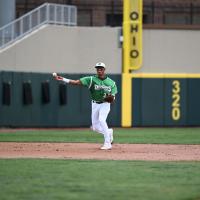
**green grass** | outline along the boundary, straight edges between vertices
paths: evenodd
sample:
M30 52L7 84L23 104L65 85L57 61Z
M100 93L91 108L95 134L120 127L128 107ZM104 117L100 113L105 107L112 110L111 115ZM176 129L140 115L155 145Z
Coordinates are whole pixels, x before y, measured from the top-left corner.
M140 143L147 144L145 143L158 144L200 144L200 128L133 128L129 129L114 129L115 143ZM73 130L33 130L35 131L27 130L17 130L13 132L0 133L0 141L8 141L29 142L83 142L102 143L102 135L98 134L86 129L81 129L79 130L75 129Z
M69 199L94 200L110 200L114 199L119 200L129 199L144 200L196 200L200 199L200 162L162 162L128 161L107 161L85 160L64 160L42 159L0 159L0 199L3 200L60 200ZM200 128L135 128L131 129L115 129L115 143L149 143L172 144L200 144ZM13 130L10 132L0 133L0 141L41 142L102 142L102 135L94 133L86 129L78 130Z
M0 159L0 186L1 190L0 197L1 200L27 200L60 199L101 200L109 200L113 199L120 200L128 199L147 200L181 200L186 199L195 200L200 199L200 162L156 162L134 161L105 161L87 160L83 161L75 160L55 160L33 159Z

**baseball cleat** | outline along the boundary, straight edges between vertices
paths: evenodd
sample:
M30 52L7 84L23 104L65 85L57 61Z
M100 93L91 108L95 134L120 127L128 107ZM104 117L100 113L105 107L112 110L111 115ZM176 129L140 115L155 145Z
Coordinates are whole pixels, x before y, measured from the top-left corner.
M113 129L109 129L110 139L111 144L113 144L114 139L113 136Z
M99 149L104 150L111 150L112 149L112 145L110 144L105 144Z
M94 131L93 126L91 124L90 128L93 132Z

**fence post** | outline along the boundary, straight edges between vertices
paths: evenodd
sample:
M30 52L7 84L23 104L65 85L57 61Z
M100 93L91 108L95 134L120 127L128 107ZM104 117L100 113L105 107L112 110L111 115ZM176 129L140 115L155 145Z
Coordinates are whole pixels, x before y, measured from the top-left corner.
M46 9L46 20L48 24L49 21L49 4L47 4Z
M194 15L193 10L193 3L191 3L190 6L190 24L193 24L193 13Z

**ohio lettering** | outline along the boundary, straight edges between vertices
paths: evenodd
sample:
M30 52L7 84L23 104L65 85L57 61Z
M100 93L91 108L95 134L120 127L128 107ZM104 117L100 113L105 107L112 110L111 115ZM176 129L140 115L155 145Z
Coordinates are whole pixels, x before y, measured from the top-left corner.
M130 23L130 27L131 39L131 44L130 57L133 59L135 59L139 57L139 52L137 48L137 41L138 43L137 36L139 28L138 24ZM135 12L131 12L130 15L130 20L133 22L139 19L139 15L138 13L134 11Z

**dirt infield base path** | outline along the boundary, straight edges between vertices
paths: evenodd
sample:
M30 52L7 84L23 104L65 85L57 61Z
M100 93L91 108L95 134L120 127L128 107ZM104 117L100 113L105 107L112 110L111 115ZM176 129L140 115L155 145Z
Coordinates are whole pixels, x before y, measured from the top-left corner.
M100 144L86 143L30 143L8 142L0 142L0 158L41 158L64 159L87 159L110 160L140 160L163 161L200 161L200 145L175 145L153 144L114 144L112 150L99 150Z

